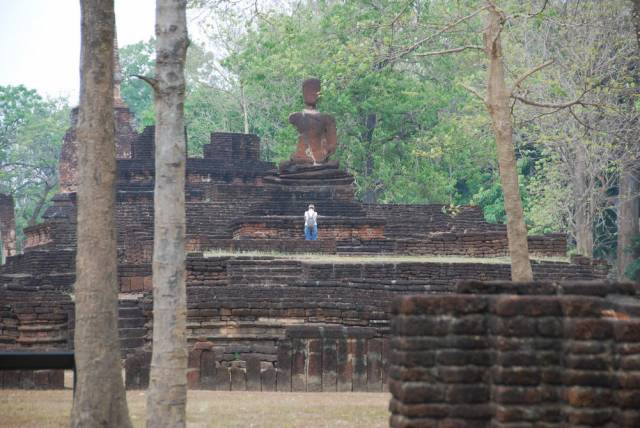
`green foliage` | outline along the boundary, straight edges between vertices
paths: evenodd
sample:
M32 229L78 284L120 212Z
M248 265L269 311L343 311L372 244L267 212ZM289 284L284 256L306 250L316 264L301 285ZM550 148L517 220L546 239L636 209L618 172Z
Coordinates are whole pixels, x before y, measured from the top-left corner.
M23 86L0 86L0 192L13 195L16 202L16 220L19 239L23 228L38 221L57 187L57 166L60 149L65 130L68 126L69 108L66 100L60 99L45 100L34 90L27 89Z
M121 95L128 106L137 118L140 129L153 124L154 123L153 96L153 91L145 82L135 77L136 75L143 76L153 76L155 68L155 43L153 38L146 42L140 42L125 46L119 49L119 56L122 72Z
M186 81L185 120L188 136L188 150L191 155L201 154L202 146L209 142L210 133L217 130L226 130L241 131L242 123L236 101L220 81L212 81L211 76L215 74L213 57L198 44L192 43L188 49L185 70ZM140 42L121 48L119 52L123 76L121 91L123 99L136 116L141 130L144 126L153 125L155 121L153 92L147 84L134 76L153 76L155 72L155 41L152 39L146 42Z
M249 31L240 43L241 48L227 57L223 64L228 70L238 73L244 83L251 113L250 129L262 137L267 158L274 161L286 160L296 145L296 133L287 120L288 115L303 108L300 86L303 79L312 76L321 78L323 86L319 109L336 117L340 142L337 156L355 176L359 196L385 202L418 203L468 203L472 196L481 189L487 178L486 168L493 166L493 138L478 132L477 124L487 125L483 110L474 107L469 95L457 82L455 72L464 59L457 57L436 57L424 67L385 63L381 60L398 37L409 37L402 29L418 16L424 19L433 19L427 6L417 6L413 12L404 15L405 5L394 1L384 1L374 5L367 2L323 2L320 15L310 7L297 7L292 14L273 14ZM375 127L367 129L367 119L375 116ZM392 21L399 29L391 28Z

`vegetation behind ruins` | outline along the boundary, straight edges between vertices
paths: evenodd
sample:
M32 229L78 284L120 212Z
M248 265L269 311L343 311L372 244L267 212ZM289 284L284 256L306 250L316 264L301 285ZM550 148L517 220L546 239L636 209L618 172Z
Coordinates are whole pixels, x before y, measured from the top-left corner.
M481 88L486 73L481 51L472 47L481 44L482 17L466 20L451 31L438 34L441 28L476 9L477 1L264 1L244 1L192 0L192 26L199 26L198 37L190 48L186 71L188 86L185 110L190 152L197 156L213 131L251 132L260 136L265 160L280 161L289 155L297 138L286 117L303 106L298 87L303 78L313 75L324 81L319 109L336 116L340 142L338 158L355 175L359 198L366 202L479 204L490 222L503 222L505 217L490 120L483 105L466 87ZM555 61L523 82L521 94L539 103L562 104L579 98L581 102L563 110L514 103L515 138L523 201L530 233L567 232L574 244L585 228L594 235L593 254L613 259L616 251L616 212L619 172L623 162L638 158L633 138L637 133L637 57L630 2L622 0L577 2L554 0L523 3L513 0L501 2L508 14L522 16L512 20L503 35L509 79L547 61ZM47 100L23 87L1 87L0 92L0 191L16 195L19 229L38 220L47 200L55 194L57 153L68 121L69 101ZM122 89L124 99L137 116L140 127L153 123L153 99L150 90L132 74L149 75L153 67L154 43L152 39L119 49L124 78ZM460 46L470 48L443 56L437 52Z

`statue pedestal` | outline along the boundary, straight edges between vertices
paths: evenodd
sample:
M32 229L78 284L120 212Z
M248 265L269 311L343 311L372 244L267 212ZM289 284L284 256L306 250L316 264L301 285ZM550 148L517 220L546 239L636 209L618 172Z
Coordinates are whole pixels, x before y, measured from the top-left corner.
M265 176L263 180L265 184L271 184L287 186L308 186L312 187L335 186L353 188L354 177L345 171L339 169L339 161L331 161L321 164L316 164L296 163L287 161L280 164L279 170L270 175Z

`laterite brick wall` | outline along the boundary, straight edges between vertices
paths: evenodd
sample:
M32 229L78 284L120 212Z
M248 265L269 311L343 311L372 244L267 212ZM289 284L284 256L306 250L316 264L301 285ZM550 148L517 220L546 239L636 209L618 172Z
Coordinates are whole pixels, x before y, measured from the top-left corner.
M640 423L640 306L637 289L632 286L595 282L517 284L506 282L480 283L458 283L455 294L399 297L393 304L390 380L389 388L392 393L390 426L394 428L425 427L562 427L573 426L596 427L639 427Z

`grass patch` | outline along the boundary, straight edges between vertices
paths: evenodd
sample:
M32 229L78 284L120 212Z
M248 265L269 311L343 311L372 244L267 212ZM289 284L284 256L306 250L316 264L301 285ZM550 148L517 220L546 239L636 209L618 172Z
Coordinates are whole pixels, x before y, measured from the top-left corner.
M285 253L273 251L244 251L238 252L222 250L213 250L204 253L204 257L273 257L283 259L304 261L311 263L358 264L367 263L449 263L453 264L458 263L507 264L511 263L510 257L495 257L489 258L457 256L429 256L395 255L380 254L370 255L345 255L314 253ZM532 256L530 260L569 263L569 257L542 257Z
M243 427L278 428L339 427L352 428L380 428L388 426L388 403L391 396L387 393L290 393L189 391L187 413L188 426L193 428L210 427L238 428ZM48 428L68 426L72 402L72 390L48 391L4 390L0 396L0 427L5 428L43 427ZM131 418L135 427L145 427L146 394L141 391L128 391L127 397Z

